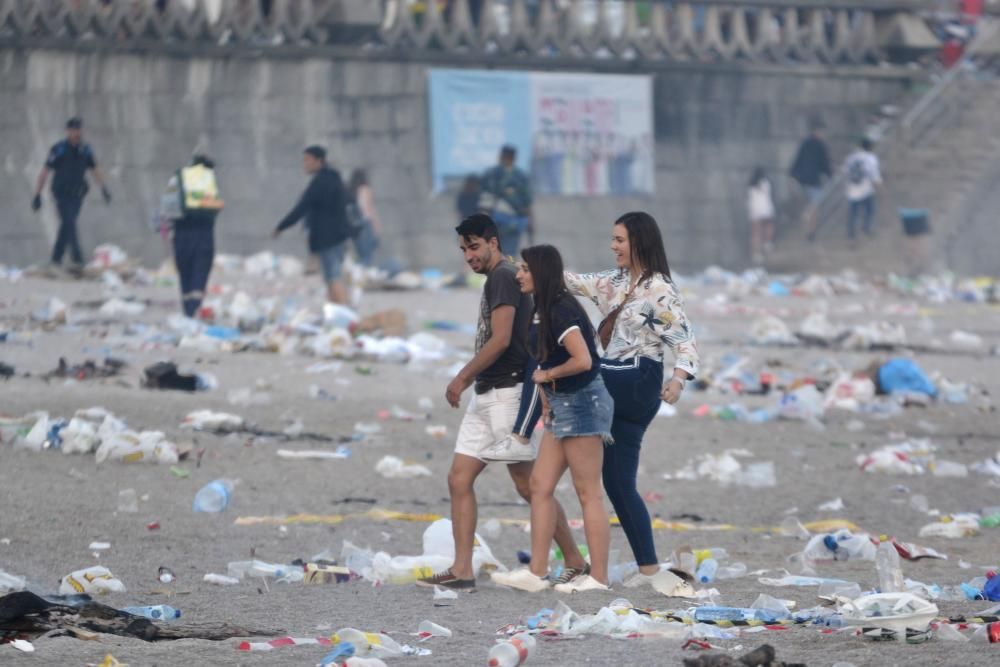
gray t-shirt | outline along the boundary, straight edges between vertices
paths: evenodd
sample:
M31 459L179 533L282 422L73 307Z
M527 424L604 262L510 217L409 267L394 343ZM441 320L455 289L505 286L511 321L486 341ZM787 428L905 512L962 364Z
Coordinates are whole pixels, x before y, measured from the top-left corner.
M476 377L475 390L478 395L493 389L512 387L523 381L523 376L528 358L527 339L534 304L530 295L522 294L516 278L516 269L509 261L504 260L488 274L481 299L475 349L477 354L493 335L491 317L493 310L500 306L509 305L516 309L511 342L508 348L495 362Z

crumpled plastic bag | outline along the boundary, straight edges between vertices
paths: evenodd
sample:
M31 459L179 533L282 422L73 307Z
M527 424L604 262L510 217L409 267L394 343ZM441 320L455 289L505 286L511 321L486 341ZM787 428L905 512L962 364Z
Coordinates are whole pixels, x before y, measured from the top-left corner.
M0 569L0 594L22 591L26 588L27 583L25 578L8 573L1 568Z
M756 319L751 325L749 335L752 342L759 345L791 345L797 343L797 339L786 324L780 318L773 316L766 316Z
M101 566L94 566L73 572L62 579L59 590L60 594L64 595L83 594L101 594L126 592L126 586L106 568Z
M101 244L94 249L92 259L88 266L90 268L102 270L112 269L121 267L128 262L128 256L126 252L119 247L113 244Z
M822 419L825 413L824 397L815 386L810 384L801 386L794 390L785 394L781 399L778 412L778 416L783 419L809 421Z
M96 452L96 460L98 464L108 460L119 461L125 463L134 463L143 461L169 465L177 464L179 460L179 453L175 444L167 440L162 432L156 431L144 431L140 433L127 431L117 434L106 440L102 441Z
M444 571L453 564L455 552L451 521L447 519L439 519L428 526L423 535L423 554L419 556L392 556L384 552L371 554L345 542L344 549L344 559L350 569L368 580L375 582L410 582L415 571L431 572L435 573ZM473 571L477 575L482 571L507 571L506 567L495 557L486 541L477 533L474 540L473 553Z
M899 633L903 639L907 628L924 631L937 616L939 610L936 605L909 593L881 593L865 596L848 602L840 609L846 625L885 628Z
M936 397L937 390L932 380L913 360L905 358L896 358L887 362L880 367L877 373L878 388L883 393L889 394L898 393L914 393L925 394L931 397Z
M245 424L243 418L236 415L208 410L198 410L190 413L184 418L180 426L180 428L209 431L221 431L228 432L241 430Z
M31 318L36 321L48 324L65 324L69 319L69 313L67 305L57 297L51 297L42 308L32 312Z
M863 325L854 326L842 343L842 348L856 350L868 350L874 348L893 348L907 344L905 328L901 325L883 321Z
M856 463L864 472L875 472L906 475L921 475L925 473L927 465L933 461L936 448L928 439L914 439L902 443L886 445L868 454L861 454L856 457Z
M387 479L410 479L422 476L431 476L432 472L425 466L414 463L404 462L401 458L388 455L382 458L375 466L375 471Z
M115 318L123 316L128 316L137 315L143 313L146 307L144 303L135 301L127 301L117 297L114 297L105 302L100 308L98 312L103 316Z
M824 400L825 409L837 409L849 411L858 411L862 405L874 399L876 391L875 385L871 379L865 376L858 376L847 373L843 373L833 382L826 392Z

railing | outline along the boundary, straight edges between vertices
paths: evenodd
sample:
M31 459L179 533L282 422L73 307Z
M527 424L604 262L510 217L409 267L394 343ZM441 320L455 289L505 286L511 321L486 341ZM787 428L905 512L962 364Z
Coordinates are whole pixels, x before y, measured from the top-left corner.
M878 22L889 15L933 9L938 3L933 0L707 0L684 2L659 0L335 0L0 0L0 41L13 38L21 41L76 40L113 44L171 42L254 47L310 47L362 43L379 48L408 53L427 51L497 57L509 54L581 59L715 62L720 61L844 63L871 63L879 58Z
M965 66L1000 38L1000 21L991 18L979 21L977 34L967 46L962 60L954 65L895 122L887 122L880 129L875 151L883 161L899 164L909 150L927 140L936 129L946 125L949 119L954 117L960 102L957 93L960 83L968 78L969 69ZM842 195L846 177L841 170L835 169L834 175L825 185L817 204L820 225L831 219L841 215L846 205L845 199Z

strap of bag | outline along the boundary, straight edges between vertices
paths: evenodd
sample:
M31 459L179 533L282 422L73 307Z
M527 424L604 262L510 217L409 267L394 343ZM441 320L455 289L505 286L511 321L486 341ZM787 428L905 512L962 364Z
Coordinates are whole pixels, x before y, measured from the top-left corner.
M622 302L611 311L608 314L601 322L598 327L598 336L603 348L607 349L613 334L616 323L619 316L624 307L631 299L638 285L642 280L642 276L632 285Z

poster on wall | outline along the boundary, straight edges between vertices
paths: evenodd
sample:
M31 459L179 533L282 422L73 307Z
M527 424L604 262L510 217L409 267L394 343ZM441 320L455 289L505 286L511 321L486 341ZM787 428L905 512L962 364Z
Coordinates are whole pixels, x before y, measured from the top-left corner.
M535 194L554 196L620 196L650 194L654 187L653 135L651 78L647 76L434 69L429 73L429 94L433 181L437 193L471 175L477 175L496 164L500 146L510 143L518 148L517 165L530 174Z

